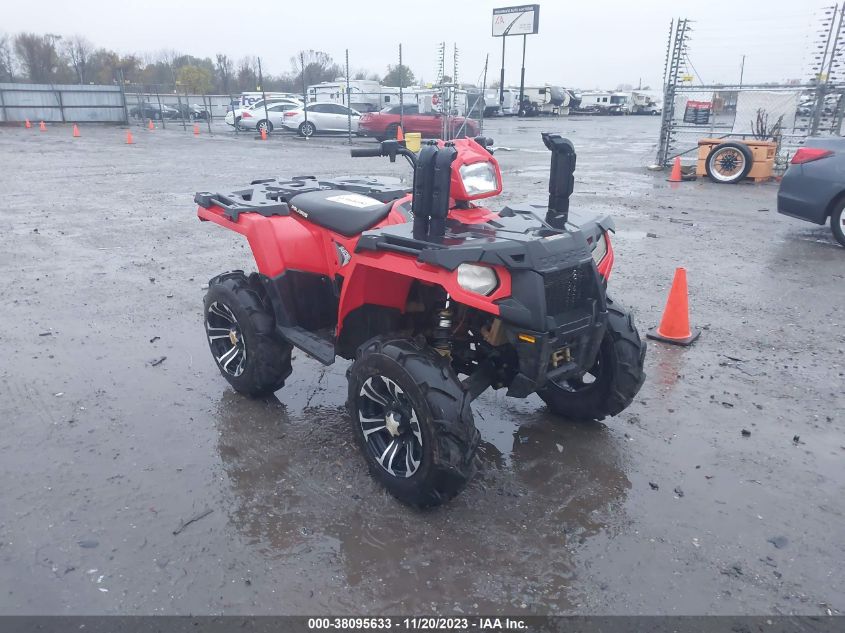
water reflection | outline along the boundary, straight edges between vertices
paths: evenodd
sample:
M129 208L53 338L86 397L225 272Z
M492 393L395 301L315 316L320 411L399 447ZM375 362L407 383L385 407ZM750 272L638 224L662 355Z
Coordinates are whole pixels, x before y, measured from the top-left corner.
M227 393L222 397L216 413L219 431L219 453L234 494L230 515L234 527L264 555L294 568L321 569L327 579L336 579L347 591L318 593L314 598L318 607L336 611L360 611L362 605L388 611L490 612L561 611L571 608L576 590L574 553L589 545L589 538L602 530L615 530L625 523L621 506L631 485L623 471L620 442L602 425L555 424L544 410L517 400L513 406L498 406L507 401L498 398L478 400L476 420L483 436L510 428L510 447L484 442L480 450L480 471L467 490L443 508L422 512L400 505L369 477L354 441L342 408L289 411L278 401L255 402Z

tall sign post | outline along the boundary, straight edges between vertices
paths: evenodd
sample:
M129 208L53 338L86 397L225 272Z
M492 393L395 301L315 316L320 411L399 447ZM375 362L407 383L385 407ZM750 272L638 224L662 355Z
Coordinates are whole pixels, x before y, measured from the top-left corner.
M523 49L519 104L519 110L522 111L524 85L526 41L528 34L537 34L539 29L539 4L533 4L493 9L492 37L502 37L502 64L500 76L499 97L501 107L504 103L505 51L506 36L523 35Z

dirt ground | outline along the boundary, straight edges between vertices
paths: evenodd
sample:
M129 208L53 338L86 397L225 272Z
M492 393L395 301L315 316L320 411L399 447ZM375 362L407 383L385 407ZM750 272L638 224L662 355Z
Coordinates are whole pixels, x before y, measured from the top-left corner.
M488 121L486 132L497 140L507 193L502 201L545 198L549 158L538 132L561 131L579 151L573 207L613 214L618 224L611 295L634 310L641 331L658 323L675 266L688 268L693 322L705 332L688 350L649 343L646 384L631 408L602 425L555 421L536 396L518 401L490 391L473 404L482 440L480 473L457 499L436 511L418 512L397 503L368 476L344 411L346 361L325 368L298 351L289 383L270 400L252 401L234 394L215 368L201 327L202 286L219 271L254 267L240 237L196 220L193 192L234 188L256 178L280 175L366 173L408 175L405 163L349 159L345 140L273 138L266 143L216 127L216 134L135 129L136 145L126 146L122 129L84 125L77 140L67 127L0 129L3 304L0 320L0 614L382 614L386 613L631 614L821 614L845 611L845 397L845 254L824 229L776 214L776 184L723 186L700 181L671 188L664 178L643 168L653 160L659 122L650 117L572 118L552 121Z

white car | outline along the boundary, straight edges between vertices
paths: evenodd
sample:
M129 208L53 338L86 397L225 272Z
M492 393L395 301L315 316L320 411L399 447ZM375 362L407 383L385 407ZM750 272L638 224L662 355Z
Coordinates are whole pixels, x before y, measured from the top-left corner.
M263 113L265 101L260 100L247 107L231 110L225 115L224 122L233 127L236 123L240 124L243 117L244 112L249 112L251 116L256 116L254 111L258 110ZM268 98L266 101L269 111L270 105L281 104L290 104L296 107L300 107L303 105L302 101L289 98ZM254 124L250 127L255 128Z
M344 133L348 131L351 112L351 132L357 134L359 120L361 115L358 111L336 103L328 102L314 102L307 105L284 113L284 128L298 132L302 136L309 137L317 133Z
M259 131L264 130L268 133L272 132L274 128L282 129L284 116L287 112L295 110L301 107L301 105L290 103L282 102L280 103L267 104L265 112L265 107L253 108L242 111L238 124L240 129L253 129Z

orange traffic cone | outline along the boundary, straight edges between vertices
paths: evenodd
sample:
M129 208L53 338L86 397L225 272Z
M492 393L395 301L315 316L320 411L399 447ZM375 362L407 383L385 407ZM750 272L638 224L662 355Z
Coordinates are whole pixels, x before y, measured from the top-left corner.
M399 141L404 141L404 134L403 130L401 126L398 126L397 129L396 136L396 140Z
M669 182L682 182L681 162L679 156L676 156L674 162L672 170L669 178L668 179Z
M43 132L47 130L47 128L45 122L42 120L41 122L40 120L39 129Z
M29 129L33 126L28 118L25 120L25 128L27 129Z
M198 124L195 124L193 128L193 133L196 137L197 136L200 134L200 129Z
M155 126L152 119L149 119L148 124L148 129L150 130L154 130L155 128Z
M686 269L679 266L676 270L665 309L659 326L651 329L646 333L648 338L679 345L688 346L698 338L701 333L699 329L692 330L689 321L688 293L686 273Z
M77 124L73 124L73 132L72 136L75 138L81 137L81 134Z
M127 130L126 139L125 143L128 144L135 144L131 130Z
M260 133L260 137L262 141L266 141L267 139L267 133L266 128L261 128Z

